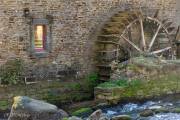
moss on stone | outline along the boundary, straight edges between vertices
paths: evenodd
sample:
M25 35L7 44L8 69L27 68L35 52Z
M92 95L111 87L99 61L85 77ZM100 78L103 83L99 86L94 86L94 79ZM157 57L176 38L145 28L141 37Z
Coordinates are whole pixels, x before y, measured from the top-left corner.
M139 97L138 93L141 93L141 96L149 98L147 97L152 97L162 94L160 95L166 94L171 91L174 90L174 92L178 89L179 89L178 85L178 81L180 78L180 76L176 74L170 74L168 75L164 75L163 77L159 78L152 78L152 79L148 81L142 82L141 86L137 87L131 87L133 86L128 87L125 91L121 96L122 97L132 97L138 95Z
M147 117L155 115L153 114L155 113L151 110L145 110L141 112L140 115L142 117Z
M1 98L4 100L10 101L11 104L14 96L28 96L35 99L40 99L44 100L53 104L62 105L66 103L77 102L84 100L87 100L92 98L92 93L82 90L83 85L80 84L82 84L81 81L77 83L78 82L70 82L56 81L57 80L49 82L45 81L39 81L38 83L31 85L25 85L19 84L15 86L0 87ZM8 92L8 96L7 94Z
M82 108L72 113L73 116L81 116L81 115L93 112L94 111L90 108Z
M167 113L171 111L166 108L162 107L162 108L152 110L157 114L158 113Z
M107 83L103 83L97 86L100 88L118 88L119 86L117 84L113 83L105 82Z
M177 93L177 91L180 91L180 77L178 73L173 71L165 74L161 74L158 76L153 76L145 80L140 80L134 81L132 78L131 82L129 82L128 86L123 88L114 87L114 88L110 86L111 87L107 86L110 85L107 83L103 86L98 86L99 89L107 89L111 88L112 93L110 95L109 91L107 94L103 93L97 93L96 95L97 97L103 95L107 95L102 99L106 99L109 101L110 99L108 98L116 98L117 101L128 99L148 99L154 97L158 97L158 96L170 94ZM119 89L119 91L124 91L122 92L115 92L115 94L114 95L113 89ZM106 90L102 90L105 92L106 92ZM118 86L117 83L116 86ZM108 82L111 83L113 82ZM96 91L94 92L96 93Z
M68 120L68 118L64 118L61 120Z
M119 80L111 81L103 83L98 85L99 88L108 88L106 89L111 88L120 88L131 87L129 86L134 87L138 87L141 82L140 80L133 80L129 81L128 79L121 79Z
M175 108L171 111L174 113L180 113L180 107L176 107L178 108Z

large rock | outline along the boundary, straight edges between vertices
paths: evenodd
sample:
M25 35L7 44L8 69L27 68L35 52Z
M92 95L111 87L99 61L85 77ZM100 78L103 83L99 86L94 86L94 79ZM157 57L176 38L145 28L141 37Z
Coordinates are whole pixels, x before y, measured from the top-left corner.
M91 114L87 120L109 120L111 119L107 117L102 111L103 110L98 109L100 110L98 110Z
M65 117L68 117L68 114L64 111L60 109L54 105L47 103L43 101L37 100L24 96L17 96L19 97L14 97L14 102L12 106L12 109L8 120L59 120Z

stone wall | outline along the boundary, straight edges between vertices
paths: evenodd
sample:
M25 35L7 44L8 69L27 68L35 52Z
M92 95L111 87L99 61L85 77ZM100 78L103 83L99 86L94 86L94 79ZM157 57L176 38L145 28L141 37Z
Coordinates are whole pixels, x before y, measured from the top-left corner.
M53 62L70 66L77 63L80 68L79 70L80 76L88 72L94 70L94 55L95 57L94 47L97 34L103 24L115 13L121 10L132 9L138 9L141 7L144 13L151 15L156 9L160 9L160 18L168 18L172 19L175 23L176 26L180 23L176 20L180 17L178 3L177 6L175 0L135 0L0 0L0 59L2 63L8 59L14 57L20 57L28 62L32 62L35 64L50 64ZM53 18L52 31L52 50L46 58L35 58L31 56L29 52L30 46L30 26L27 22L27 18L24 17L24 12L23 12L25 8L28 8L32 17L35 18L44 18L48 15L51 15Z

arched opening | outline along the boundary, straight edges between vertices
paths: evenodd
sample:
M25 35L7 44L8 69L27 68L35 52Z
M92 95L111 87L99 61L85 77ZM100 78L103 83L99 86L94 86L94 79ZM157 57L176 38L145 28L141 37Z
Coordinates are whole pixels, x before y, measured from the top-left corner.
M104 26L101 31L98 37L97 44L97 66L100 78L100 80L105 81L110 79L111 73L113 68L113 64L116 63L126 62L129 58L138 56L142 55L145 56L151 56L160 57L166 59L175 59L175 53L174 38L170 37L175 33L176 29L176 28L172 26L172 22L167 19L163 20L158 19L158 9L154 14L153 16L149 16L143 15L141 11L121 11L117 13L113 16L110 19Z

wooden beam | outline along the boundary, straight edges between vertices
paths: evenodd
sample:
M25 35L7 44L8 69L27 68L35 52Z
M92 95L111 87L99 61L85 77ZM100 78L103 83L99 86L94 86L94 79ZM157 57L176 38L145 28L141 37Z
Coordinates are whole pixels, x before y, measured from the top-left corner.
M158 50L151 52L153 54L157 54L171 49L173 47L166 47L166 48Z
M140 21L141 31L141 36L143 47L144 50L146 50L146 43L145 39L144 32L143 22L141 18L140 17Z
M128 30L128 36L130 41L132 41L132 38L131 27L126 29Z
M160 24L157 30L156 31L156 32L153 37L149 46L148 51L149 52L150 52L153 45L158 34L162 26L161 24Z
M122 34L121 37L131 45L137 50L140 52L142 52L142 50L132 42L124 36Z

